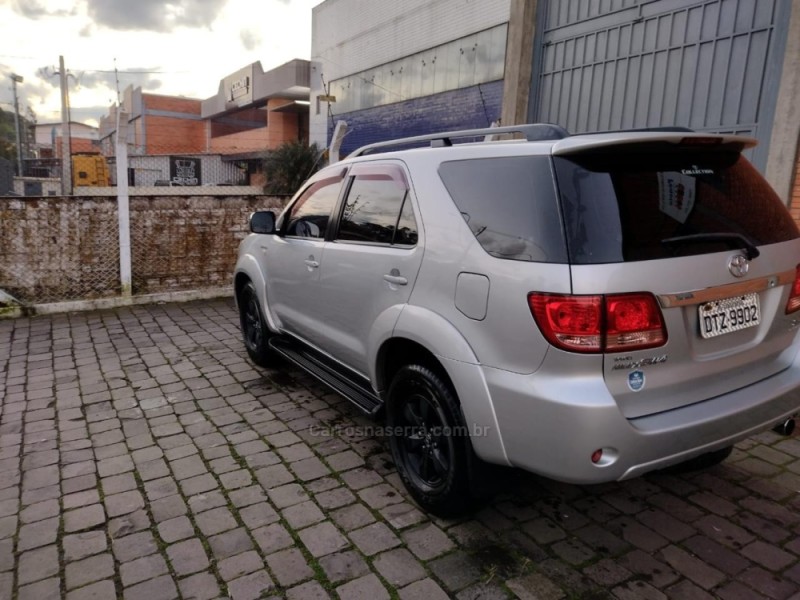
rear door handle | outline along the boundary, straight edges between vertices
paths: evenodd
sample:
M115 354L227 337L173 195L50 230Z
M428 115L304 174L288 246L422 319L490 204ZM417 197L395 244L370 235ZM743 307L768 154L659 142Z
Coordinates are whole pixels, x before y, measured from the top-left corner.
M407 278L397 275L388 274L384 274L383 279L388 282L395 285L407 285L408 281Z
M304 261L305 264L310 268L318 268L319 266L319 262L315 260L309 258Z

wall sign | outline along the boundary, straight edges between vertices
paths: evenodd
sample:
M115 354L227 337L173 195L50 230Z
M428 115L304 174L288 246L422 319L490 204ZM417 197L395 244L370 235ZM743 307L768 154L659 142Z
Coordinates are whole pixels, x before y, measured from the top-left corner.
M232 82L231 81L227 101L233 101L250 93L250 77L246 75Z
M169 160L170 166L170 181L172 185L183 186L197 186L201 185L201 158L170 156Z
M254 63L224 78L221 84L221 91L223 95L226 109L237 107L242 107L252 103L254 98L254 74L255 76Z

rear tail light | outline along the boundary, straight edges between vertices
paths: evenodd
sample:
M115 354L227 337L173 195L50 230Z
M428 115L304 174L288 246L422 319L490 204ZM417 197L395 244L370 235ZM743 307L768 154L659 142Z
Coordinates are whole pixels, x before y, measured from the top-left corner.
M545 338L554 346L568 351L588 353L615 352L644 349L663 345L668 340L661 312L654 296L647 293L583 296L531 293L528 297L529 306L536 322ZM797 304L800 308L800 297Z
M555 346L579 352L600 352L602 347L602 296L576 296L539 294L531 293L528 297L529 304L535 320L546 339Z
M785 311L788 314L797 311L800 307L800 264L796 268L795 277Z
M666 333L660 309L654 297L649 294L627 294L623 295L606 296L605 300L606 318L606 342L604 350L608 352L622 351L633 348L640 349L663 345L666 341Z

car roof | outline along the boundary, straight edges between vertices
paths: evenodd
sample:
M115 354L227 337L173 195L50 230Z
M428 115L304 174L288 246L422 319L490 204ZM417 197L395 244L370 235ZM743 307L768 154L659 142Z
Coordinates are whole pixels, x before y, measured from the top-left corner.
M460 153L458 148L479 148L479 153L494 155L506 154L498 149L512 144L519 150L519 144L525 144L528 153L551 153L555 155L566 155L590 151L605 150L629 144L664 143L685 146L722 148L739 152L757 144L757 140L749 137L725 134L699 133L686 128L674 127L612 131L571 135L564 129L556 125L544 123L443 132L379 142L360 147L347 158L346 162L368 159L375 156L401 158L422 152L427 154L445 152L449 156ZM525 139L508 139L507 134L525 135ZM471 141L453 143L458 139L467 139ZM507 139L491 139L499 135ZM409 145L418 146L411 148L402 148Z

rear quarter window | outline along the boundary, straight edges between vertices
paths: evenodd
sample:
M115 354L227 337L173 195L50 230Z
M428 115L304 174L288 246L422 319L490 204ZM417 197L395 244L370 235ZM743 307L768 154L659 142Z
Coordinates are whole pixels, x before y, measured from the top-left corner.
M535 262L567 263L567 256L562 227L558 209L550 158L546 156L524 156L460 160L444 162L439 167L439 175L448 192L476 239L487 253L501 259Z
M663 243L668 239L707 234L735 234L743 236L755 246L784 242L798 237L798 229L787 209L766 181L746 159L737 153L700 151L616 153L589 154L554 158L571 262L581 264L638 261L709 253L730 250L730 245L717 241Z

